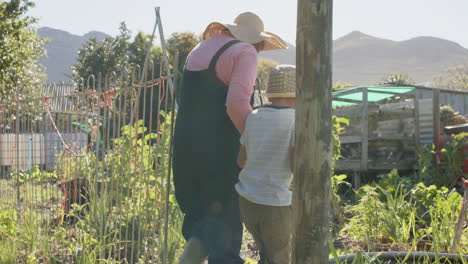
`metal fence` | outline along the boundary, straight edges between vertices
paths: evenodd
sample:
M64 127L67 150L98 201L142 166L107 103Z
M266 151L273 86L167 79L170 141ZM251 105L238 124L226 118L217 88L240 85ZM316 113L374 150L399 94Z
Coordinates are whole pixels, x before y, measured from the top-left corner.
M38 98L18 98L13 102L0 102L0 212L14 220L16 226L9 237L25 248L32 246L31 237L18 235L27 232L34 234L35 249L17 250L18 262L22 262L33 254L38 263L172 263L184 241L179 234L181 216L177 206L171 206L171 137L173 128L175 97L170 88L170 83L177 87L177 73L166 74L161 66L156 69L150 62L144 74L138 66L129 71L91 76L75 86L65 84L41 86Z

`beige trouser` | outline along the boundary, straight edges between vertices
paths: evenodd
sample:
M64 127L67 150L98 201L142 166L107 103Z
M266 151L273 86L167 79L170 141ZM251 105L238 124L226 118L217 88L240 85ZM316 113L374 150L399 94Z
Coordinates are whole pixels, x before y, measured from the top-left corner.
M291 206L270 206L253 203L240 196L239 200L241 215L245 226L252 235L256 244L260 251L260 259L259 264L289 264L291 260L291 247L292 225L292 211Z

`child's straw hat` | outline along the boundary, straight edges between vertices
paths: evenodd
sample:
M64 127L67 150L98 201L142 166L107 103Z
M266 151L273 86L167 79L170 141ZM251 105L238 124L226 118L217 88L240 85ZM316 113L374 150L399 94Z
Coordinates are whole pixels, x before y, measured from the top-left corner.
M271 69L269 77L268 86L266 92L263 96L272 98L273 97L296 97L296 67L293 65L279 65Z

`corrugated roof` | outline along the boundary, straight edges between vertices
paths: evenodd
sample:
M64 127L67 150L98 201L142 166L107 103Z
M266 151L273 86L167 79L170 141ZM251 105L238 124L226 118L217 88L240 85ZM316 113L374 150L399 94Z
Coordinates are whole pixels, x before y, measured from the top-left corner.
M332 92L333 101L332 102L333 106L342 106L353 105L362 101L363 99L363 89L367 88L368 92L368 102L377 102L396 96L400 94L405 94L414 91L415 88L411 87L375 86L374 87L355 87L346 89L342 89ZM351 102L355 100L357 102Z

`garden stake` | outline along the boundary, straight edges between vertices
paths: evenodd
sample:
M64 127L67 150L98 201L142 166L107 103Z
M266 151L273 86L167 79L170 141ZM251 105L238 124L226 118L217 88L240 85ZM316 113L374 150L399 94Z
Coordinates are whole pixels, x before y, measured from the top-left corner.
M462 205L458 219L457 226L455 230L455 234L450 253L455 254L457 253L457 245L459 244L463 230L464 222L468 223L468 220L466 215L467 211L468 199L468 180L464 180L464 185L463 183L464 191L463 201Z

